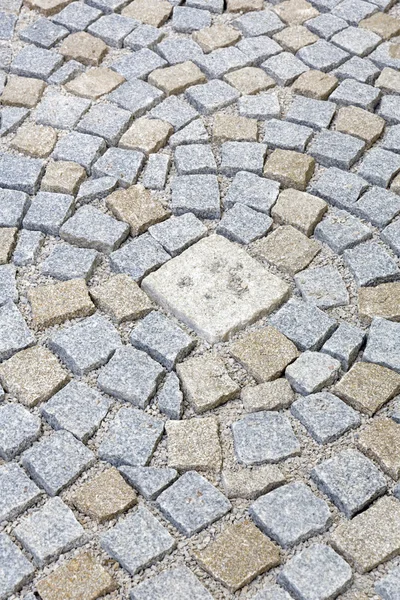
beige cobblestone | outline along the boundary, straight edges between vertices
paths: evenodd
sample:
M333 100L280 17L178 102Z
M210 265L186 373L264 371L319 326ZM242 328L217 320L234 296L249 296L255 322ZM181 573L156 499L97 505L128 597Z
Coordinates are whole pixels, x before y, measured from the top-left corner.
M278 410L284 408L288 408L294 400L294 393L287 379L283 377L254 386L247 386L242 389L241 396L245 410L249 412L254 412L262 410Z
M316 70L309 70L299 76L292 86L293 92L315 99L326 100L338 85L338 80L335 76Z
M213 125L213 139L221 143L228 140L241 141L257 141L258 126L256 120L238 116L219 113L215 115Z
M302 48L316 42L319 38L304 26L300 25L294 25L284 29L273 36L275 41L279 43L285 50L295 53Z
M206 82L206 78L203 72L191 61L186 61L173 66L157 69L150 74L148 78L148 82L164 91L167 96L182 93L188 88L193 85L201 84Z
M7 79L6 85L0 98L0 103L5 105L16 106L31 108L35 107L41 98L46 87L46 85L44 81L37 79L14 75L10 75Z
M290 225L297 228L303 233L308 236L312 235L315 227L320 222L328 207L326 202L316 196L293 189L286 189L281 192L277 201L271 209L271 214L278 223Z
M40 158L45 158L50 155L57 141L57 132L51 127L36 125L31 123L20 128L11 142L11 146L21 153Z
M17 228L7 228L3 227L5 228L0 228L0 265L8 262L10 258L16 243L17 239Z
M236 44L240 40L241 36L239 31L225 24L215 24L210 27L205 28L198 31L193 32L192 37L200 46L205 53L208 53L214 50Z
M119 143L120 147L129 149L138 150L146 153L146 154L158 152L166 143L168 139L173 132L172 126L167 122L157 119L148 119L144 117L134 121L130 128L124 133Z
M34 10L37 10L46 16L50 16L55 14L62 10L66 6L72 2L72 0L25 0L28 7Z
M149 313L152 308L152 303L148 297L130 276L124 274L120 274L112 277L104 283L90 289L90 293L96 305L102 310L110 314L113 319L118 323L126 321L138 319Z
M33 320L34 324L42 329L74 318L88 316L95 311L95 307L90 299L85 281L81 279L73 279L71 280L50 285L38 286L28 291L28 298L31 305Z
M359 26L366 29L372 31L386 40L390 39L395 36L399 35L400 31L400 23L399 19L387 14L382 12L378 12L373 15L363 20L359 24Z
M273 7L275 11L284 22L294 25L300 25L306 21L319 15L319 11L315 8L310 3L305 0L286 0Z
M166 0L135 0L122 10L122 15L138 20L145 24L151 25L159 28L168 18L172 11L172 5Z
M370 458L376 461L382 469L385 472L397 481L400 475L400 446L398 442L400 434L400 425L390 418L380 418L369 423L366 428L360 434L357 442L360 449Z
M41 189L44 191L56 192L75 195L80 185L86 178L86 172L83 166L76 163L67 161L52 161L48 165L41 183Z
M259 10L262 10L264 5L263 0L227 0L227 10L231 12L244 12L242 13Z
M105 56L108 50L108 47L101 39L97 38L90 34L82 31L69 35L61 44L59 51L67 60L75 60L87 65L91 65L95 66L99 65L102 60Z
M278 228L266 237L256 243L256 250L259 255L266 260L277 267L293 275L307 267L319 252L321 248L320 244L315 240L311 240L298 230L289 225L285 225Z
M381 317L395 321L400 321L400 282L389 283L381 284L375 287L365 287L359 288L358 295L358 306L360 317L367 319L369 323L374 317Z
M197 418L187 419L180 421L168 421L166 425L168 456L168 465L181 471L196 469L197 470L209 470L220 471L222 462L222 455L219 437L219 427L218 420L214 417L206 417L204 418Z
M311 157L294 151L275 149L268 158L264 167L264 176L274 179L281 183L283 187L289 187L304 191L313 174L315 166L315 160Z
M110 69L99 67L95 67L83 73L82 73L65 85L67 90L76 95L94 100L99 98L103 95L112 91L124 82L125 80L121 75Z
M247 498L252 499L268 492L282 484L286 481L285 477L279 467L273 464L268 464L253 469L243 468L239 470L224 470L222 473L222 484L228 498Z
M245 67L243 68L229 73L224 76L224 80L238 90L241 94L248 95L256 94L262 91L267 90L275 86L275 81L265 73L262 69L254 67Z
M384 119L370 112L355 106L347 106L349 107L344 107L339 110L336 122L336 129L340 132L349 134L359 138L366 142L368 146L373 144L381 135L384 129L385 125Z
M389 67L385 67L382 71L379 76L375 82L375 86L381 88L384 92L395 93L400 94L400 73L396 70Z

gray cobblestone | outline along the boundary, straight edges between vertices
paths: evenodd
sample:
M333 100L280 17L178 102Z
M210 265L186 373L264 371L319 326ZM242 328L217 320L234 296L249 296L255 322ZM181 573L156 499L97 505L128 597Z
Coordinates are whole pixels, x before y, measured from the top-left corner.
M317 129L323 129L329 127L336 110L335 104L331 102L317 100L310 98L300 96L296 96L290 107L286 116L287 120Z
M280 116L281 110L278 98L275 93L267 93L254 96L244 96L240 98L238 102L239 110L239 114L251 118L262 119L279 118Z
M374 318L369 333L366 346L363 357L363 360L376 363L394 370L400 373L400 355L399 350L400 328L400 324L381 318Z
M146 275L157 268L170 259L170 255L166 253L162 247L151 235L146 233L125 244L124 246L110 255L110 263L113 271L119 273L126 273L132 276L135 281L139 281Z
M231 209L225 212L217 228L217 232L234 241L244 244L248 244L265 235L272 226L273 221L270 217L260 212L256 211L245 205L240 203L235 203Z
M335 166L347 170L359 159L365 146L364 142L350 135L333 131L322 131L317 133L310 146L308 151L318 162L327 167Z
M243 15L233 21L233 26L240 30L245 37L252 37L264 35L271 36L284 28L284 24L283 23L276 14L269 10L265 10L262 12L253 11Z
M323 388L332 384L338 376L340 365L339 361L328 355L318 352L306 351L293 363L286 368L285 375L296 392L303 394L311 394L319 391Z
M341 65L350 56L347 52L325 40L320 40L313 44L300 49L297 54L300 59L311 68L326 72L331 70Z
M119 470L129 483L148 500L155 500L161 492L177 479L178 473L175 469L168 467L160 468L152 467L130 466L122 465Z
M13 302L8 302L0 307L0 360L4 360L10 357L16 352L25 348L31 346L35 343L35 337L29 329L20 312Z
M212 600L212 596L189 569L184 566L181 566L164 572L140 584L133 589L130 596L131 600L148 600L156 598L159 600L168 600L168 594L172 594L175 600L186 600L191 597L197 600Z
M233 208L238 202L263 213L269 214L271 208L277 199L279 192L279 183L274 181L262 178L254 174L243 171L239 171L235 176L232 183L229 188L224 201L226 208Z
M49 49L62 39L68 35L68 30L61 26L56 24L45 18L40 18L31 25L21 31L19 36L23 41L34 44L43 48Z
M157 402L159 410L170 418L176 420L181 418L183 411L183 394L180 388L179 377L173 372L168 374L164 381L163 386L157 396Z
M396 280L400 278L400 271L392 257L379 245L376 242L370 241L359 245L356 248L345 250L343 255L345 261L359 286L373 285Z
M300 75L308 70L308 67L300 59L288 52L283 52L271 57L261 64L261 66L266 72L269 75L275 80L278 85L285 86L291 84Z
M145 112L153 107L160 102L164 95L162 91L144 81L137 80L130 82L125 82L110 94L108 95L108 99L122 108L132 113L135 118L142 116Z
M151 154L148 159L144 172L142 181L144 186L148 189L157 190L161 190L165 188L169 169L172 161L168 155L160 154Z
M19 404L6 404L0 408L0 456L5 460L10 460L13 458L39 437L41 429L41 423L39 418L32 414Z
M172 180L171 187L172 192L171 197L172 210L177 216L191 211L196 217L214 219L219 218L220 214L220 195L217 177L214 175L186 175L184 176L176 177Z
M11 72L21 76L32 77L36 77L40 79L47 80L50 75L62 64L63 58L58 54L52 51L41 48L31 45L27 45L18 53L12 62L10 68Z
M93 250L73 247L68 244L63 244L55 247L46 260L42 263L42 274L49 275L57 279L66 280L77 278L89 279L98 261L99 255L97 251ZM32 255L29 253L29 260Z
M372 110L378 102L381 92L374 87L364 83L362 83L353 79L346 79L339 84L339 85L330 96L330 100L339 104L347 106L352 105L369 110Z
M36 502L41 497L42 492L26 474L20 466L14 463L5 464L0 467L0 481L2 492L0 502L0 521L6 521L14 518Z
M388 186L393 177L400 171L400 156L392 152L379 148L373 148L365 156L358 169L358 173L372 184L378 185L384 187Z
M39 192L33 200L23 220L23 227L30 230L39 230L46 234L58 235L60 228L67 218L71 216L74 208L74 200L73 196L63 194L59 194L47 192Z
M205 84L194 86L184 93L193 106L203 114L209 114L224 107L234 103L239 97L239 93L230 85L222 81L217 80L213 80Z
M365 334L362 330L347 323L340 323L338 327L330 338L326 341L321 350L321 352L326 352L341 362L342 369L347 370L350 368L356 358L365 338Z
M309 302L322 309L327 309L348 304L349 302L349 296L344 282L339 272L334 266L323 267L307 269L295 275L295 282L301 293L305 301Z

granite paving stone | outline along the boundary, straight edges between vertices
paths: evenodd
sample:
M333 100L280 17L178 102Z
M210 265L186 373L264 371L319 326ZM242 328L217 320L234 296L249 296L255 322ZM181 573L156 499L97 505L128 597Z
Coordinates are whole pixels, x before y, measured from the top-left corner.
M392 250L399 256L400 254L399 231L400 222L398 219L388 225L381 233L381 237ZM397 200L396 202L396 213L397 211Z
M379 35L386 40L391 38L399 33L400 29L397 19L393 18L393 16L383 12L378 12L363 20L359 23L360 27L364 28L373 32Z
M60 280L66 280L80 278L87 280L90 278L97 263L98 263L99 253L94 250L79 248L66 244L62 244L56 246L47 258L42 265L42 273Z
M361 317L370 323L374 317L382 317L389 320L400 321L400 308L398 302L400 287L399 283L394 282L392 283L382 284L372 287L360 288L358 296L358 310Z
M35 337L28 327L20 311L15 305L13 301L9 300L0 308L0 360L4 361L19 351L31 346L35 343Z
M159 600L168 600L169 594L173 594L175 600L187 600L191 596L197 600L212 600L212 596L195 575L186 566L180 566L175 568L165 571L141 583L133 588L130 596L131 600L146 600L149 598L156 598Z
M373 62L368 58L361 58L358 56L353 56L342 64L334 71L334 75L340 80L351 79L355 79L355 80L365 84L373 84L374 81L379 73L379 70Z
M6 533L0 533L0 552L1 562L0 573L1 593L0 598L6 600L12 592L16 592L34 576L34 568L32 564L21 551Z
M242 389L240 397L247 412L255 412L261 410L276 410L289 407L294 399L294 393L288 381L284 378L279 378L272 381L264 382L255 386L247 386Z
M334 441L351 429L356 428L361 424L361 419L357 412L347 405L334 395L328 392L320 392L297 399L292 405L291 410L292 414L302 423L312 437L320 444L326 444Z
M296 56L306 65L310 68L324 72L330 71L339 66L349 57L349 54L340 48L325 40L319 40L313 44L302 48L298 51Z
M140 151L148 154L158 152L166 143L173 130L172 126L168 123L157 119L148 119L144 117L135 121L123 135L119 143L120 147Z
M107 432L98 449L98 454L101 459L106 461L115 466L125 465L138 466L146 466L150 460L154 452L163 433L164 427L164 423L160 420L148 415L142 411L131 407L124 407L119 409L109 427Z
M57 143L52 155L55 160L71 161L82 165L89 174L93 162L105 151L106 147L104 140L100 137L76 132L72 132L61 138Z
M14 58L10 67L12 73L22 76L29 77L35 77L39 79L45 80L63 63L63 58L57 53L47 49L39 48L33 45L26 45Z
M110 46L121 48L125 39L138 24L137 21L128 17L117 14L107 14L109 15L102 16L88 27L88 32L97 37Z
M198 56L195 60L196 63L209 79L218 79L236 69L241 69L249 65L250 59L236 47L227 47L223 48L220 48L208 54Z
M223 77L227 82L238 90L242 94L246 94L251 95L271 88L275 86L274 80L270 77L260 68L248 66L228 73Z
M171 258L170 256L156 240L150 234L145 233L124 245L124 246L110 255L110 261L111 269L117 273L124 273L129 275L136 281L140 281L147 275L162 265Z
M8 262L14 249L16 245L17 239L17 228L12 227L12 228L5 227L0 229L0 265L3 265Z
M219 48L225 47L233 45L240 40L241 36L239 32L228 25L220 24L215 24L195 32L192 35L193 40L198 44L205 53L211 52Z
M279 191L279 183L275 181L260 177L255 174L244 171L240 171L235 175L224 199L224 206L229 209L234 207L237 203L242 204L262 213L269 214L271 208L275 203L278 197Z
M338 46L351 54L354 54L362 57L368 55L381 41L381 37L371 31L352 26L351 26L337 33L332 37L331 41Z
M284 374L295 391L304 395L311 394L320 391L321 389L330 385L337 379L340 368L340 362L331 356L318 352L304 351L295 362L287 367Z
M306 189L307 185L313 174L315 165L314 158L295 151L287 150L277 149L272 152L267 159L264 166L264 175L279 182L285 188L293 188L302 191Z
M339 83L336 77L318 70L308 70L300 75L293 84L292 88L295 93L307 97L319 100L326 100Z
M382 228L389 224L400 212L400 199L398 195L376 186L369 189L359 200L354 207L354 212L377 227ZM386 235L384 232L382 236L389 246L393 245L386 239ZM393 248L396 249L396 244ZM395 242L395 235L393 239Z
M252 600L291 600L291 596L284 590L279 586L274 584L273 586L268 585L261 590L254 596Z
M31 306L33 321L40 328L62 323L62 322L78 317L91 315L95 309L93 304L90 299L84 279L76 279L70 281L48 285L40 286L29 291L28 298Z
M325 243L333 249L336 253L341 254L346 250L355 246L367 240L372 237L372 229L355 217L351 216L346 211L335 208L327 214L323 220L317 225L314 232L317 239ZM320 183L321 187L323 187L323 182Z
M165 0L134 0L122 13L145 24L151 25L155 27L160 27L168 18L172 10L171 4Z
M71 195L46 192L39 192L32 201L23 221L23 228L31 230L39 230L46 234L54 235L55 236L59 234L60 228L65 221L72 215L74 208L74 199Z
M358 174L372 184L386 188L392 179L400 170L400 157L399 155L384 149L377 147L369 151L365 156L358 169Z
M11 520L31 506L42 496L42 492L26 474L20 466L14 463L5 464L0 467L0 481L2 492L0 503L0 519L2 522Z
M94 464L95 458L94 453L67 431L57 431L48 436L43 438L23 453L21 459L22 463L33 479L51 496L55 496L79 477L82 472Z
M336 107L334 103L301 96L296 96L290 106L286 116L287 120L319 130L329 127L335 113Z
M83 182L79 188L77 196L77 201L81 204L87 203L96 198L102 198L112 192L115 188L117 184L117 180L112 177L103 176L96 179L90 179Z
M181 471L194 470L199 471L220 470L222 463L222 453L219 438L219 425L217 420L213 417L205 417L201 419L195 418L178 421L169 421L166 425L168 460L168 466Z
M359 245L354 248L345 250L343 255L345 262L349 268L359 286L374 285L396 280L400 278L400 272L395 261L383 247L376 242L372 241L368 241Z
M145 232L151 226L166 219L170 214L157 199L141 185L130 186L127 190L121 189L117 190L107 197L106 202L107 206L116 217L130 226L130 234L133 237ZM116 249L116 245L111 249Z
M69 219L65 223L60 230L60 236L66 241L70 243L81 247L94 249L108 254L117 249L127 236L129 231L128 225L118 221L91 206L83 206Z
M39 126L32 124L28 124L18 130L10 145L14 149L23 154L37 158L47 158L53 150L57 140L57 134L55 130L49 127Z
M349 295L345 284L339 272L335 267L327 266L328 267L310 268L305 270L295 275L295 282L304 300L314 304L319 308L326 309L345 305L349 303Z
M33 415L19 404L6 404L0 408L0 456L5 460L10 460L13 458L39 437L41 429L41 423L37 416Z
M93 164L93 176L110 176L116 178L121 187L128 187L136 182L145 159L144 154L137 151L111 147Z
M175 131L178 131L190 123L199 116L199 113L185 101L172 95L164 100L149 112L149 117L159 119L171 124ZM153 87L161 97L165 94ZM193 89L197 87L195 85Z
M16 106L21 106L29 108L34 108L41 98L46 86L44 82L38 79L27 77L20 77L16 75L9 75L1 97L1 103L5 105Z
M369 110L373 110L379 100L381 94L380 90L368 84L357 81L349 78L350 79L344 79L329 97L330 100L338 104L347 106L352 105Z
M342 18L352 24L357 25L362 20L377 12L377 6L363 0L344 0L333 8L332 13L333 14Z
M174 156L175 167L178 175L211 174L216 174L217 170L217 165L211 148L212 147L206 144L192 144L188 145L181 145L176 148Z
M302 48L314 43L318 40L318 37L303 25L291 25L274 35L274 40L280 44L284 50L295 53Z
M73 60L69 60L53 73L48 80L49 83L57 85L57 84L61 85L66 83L76 76L76 75L84 70L84 65L77 61Z
M111 145L116 144L121 136L127 128L131 117L130 112L111 105L103 104L94 106L82 117L77 126L78 131L93 136L101 136ZM76 160L72 158L66 160Z
M400 148L400 140L399 136L400 132L400 125L393 125L395 126L388 127L383 138L382 143L382 147L385 149L390 150L394 152L399 152Z
M171 65L182 63L182 57L193 62L195 59L203 54L201 47L194 39L184 38L175 38L177 39L168 38L163 40L156 47L157 52Z
M399 76L398 71L389 67L385 67L382 71L376 81L375 85L380 88L384 91L391 93L399 93L400 90L399 85Z
M26 42L34 44L37 46L48 49L55 45L58 42L68 35L68 30L61 26L56 24L45 18L40 18L29 26L20 31L19 35L20 39Z
M347 590L353 581L352 569L345 560L329 546L321 544L314 544L293 557L283 568L278 577L278 582L301 600L314 597L323 600L328 600Z
M94 434L107 414L111 404L109 400L101 396L98 392L81 382L71 381L44 404L41 407L41 413L47 422L56 430L67 430L84 443Z
M380 116L384 118L389 123L395 124L400 123L400 114L398 98L397 96L386 95L382 99L379 108L378 112Z
M92 100L96 100L105 94L108 94L122 84L125 80L123 76L106 67L94 67L84 72L79 74L73 79L66 83L65 89L75 95Z
M197 85L186 91L185 95L191 104L201 113L207 115L232 104L241 96L237 90L225 82L216 79L204 84Z
M131 466L124 465L119 467L119 471L129 483L132 486L143 496L148 500L155 500L159 494L178 478L178 473L175 469L168 467L163 467L159 468L155 467Z
M329 40L333 36L348 27L348 24L345 20L330 13L324 13L306 21L306 26L308 29L324 39Z
M347 134L336 131L330 131L324 130L317 133L307 151L322 165L326 167L337 167L348 171L352 165L360 158L366 144L361 140Z
M400 366L398 348L398 344L400 332L400 324L378 317L373 319L369 333L363 359L372 363L376 363L400 373Z
M247 37L238 42L237 47L245 54L246 54L255 65L259 65L270 57L282 51L281 46L275 41L266 36L263 35L258 37Z
M263 168L267 148L265 144L254 142L243 142L230 141L222 144L221 149L221 157L220 172L225 175L233 177L237 173L242 170L255 173L261 176ZM207 147L203 145L202 147Z
M164 36L164 33L152 25L140 24L124 39L124 47L127 47L134 51L137 51L146 48L154 49L157 44L161 41Z
M19 235L18 241L13 252L13 261L16 266L24 266L29 264L33 264L36 260L44 241L45 236L42 232L36 231L22 230Z
M19 298L19 293L16 286L16 270L14 266L9 264L5 265L0 265L0 305L4 304L10 300L14 302L17 302Z
M269 263L293 276L298 272L308 266L319 252L321 248L320 244L315 240L311 240L297 229L289 225L283 225L258 242L256 248L257 253Z
M307 486L300 482L294 482L282 486L258 498L250 507L250 515L263 532L276 541L284 548L291 547L316 534L326 531L332 520L330 511L326 502L315 496Z
M284 28L284 24L276 14L270 10L265 10L261 12L250 11L234 20L232 23L234 27L238 29L242 33L244 37L254 37L264 35L271 36Z
M231 504L223 494L206 479L194 471L188 471L157 497L157 505L163 514L180 532L189 537L203 529L229 512L231 508Z
M272 119L266 123L263 141L267 143L268 148L281 148L291 150L304 151L313 134L313 130L308 127L284 121ZM248 167L246 170L250 170Z
M35 194L38 189L40 180L43 174L44 169L44 165L42 161L38 159L33 159L5 153L0 153L0 187L4 188L18 190L30 194Z
M338 327L330 338L325 343L321 349L321 352L325 352L340 361L343 370L348 370L356 358L365 338L365 334L362 330L343 321ZM368 289L376 289L374 288L365 288Z
M398 479L400 472L400 456L396 446L393 444L399 433L399 425L395 420L384 417L377 419L371 423L362 431L358 440L358 446L365 454L376 461L385 473L386 473L396 480Z
M270 93L265 93L258 95L245 95L238 99L239 114L248 118L261 119L279 118L281 113L281 109L278 96L274 91Z
M179 420L182 416L183 410L183 394L180 388L180 384L178 376L173 371L165 377L162 387L157 396L157 404L159 411L171 419Z
M90 101L86 99L77 97L54 90L49 90L38 106L35 113L35 119L37 123L50 126L59 129L71 129L75 127L82 116L90 108Z
M129 81L134 81L137 79L146 79L152 71L161 67L166 66L166 61L150 49L145 48L134 53L130 53L111 65L113 70L118 73L124 78Z
M172 27L175 31L183 33L191 33L194 31L200 30L211 25L211 16L209 11L204 11L200 9L187 7L188 6L182 7L178 6L173 9Z
M222 473L222 484L228 498L249 498L254 499L285 483L285 478L280 469L277 465L269 464L251 470L244 468L239 471L224 469Z
M169 139L169 144L171 148L175 148L180 145L186 144L199 143L208 143L209 139L209 136L207 131L202 120L199 118L192 121L185 126L180 130L173 134Z
M104 283L90 289L90 295L97 306L103 311L111 315L111 318L118 323L143 317L151 310L152 305L149 299L132 278L125 274L121 274L112 277Z
M260 65L265 70L267 74L273 78L279 86L284 86L289 85L303 73L308 71L309 67L301 60L289 52L282 52L269 58Z
M261 411L249 414L232 424L232 432L236 456L239 463L246 465L257 465L267 463L276 463L290 457L299 455L301 451L300 444L294 433L288 418L283 414L276 412Z
M216 232L224 236L233 241L243 244L248 244L265 235L267 231L271 228L273 222L270 217L252 209L244 204L236 203L230 210L226 211L217 228Z
M88 26L102 15L102 12L98 9L86 4L77 4L76 2L72 2L55 15L52 17L52 21L64 27L73 32L86 30Z
M166 220L149 227L149 232L154 239L161 244L168 253L172 256L176 256L203 237L207 230L203 223L192 213L189 212L177 217L173 216Z
M164 95L162 91L144 81L138 80L123 83L106 98L124 109L130 112L135 118L143 115L146 111L150 109L160 102Z

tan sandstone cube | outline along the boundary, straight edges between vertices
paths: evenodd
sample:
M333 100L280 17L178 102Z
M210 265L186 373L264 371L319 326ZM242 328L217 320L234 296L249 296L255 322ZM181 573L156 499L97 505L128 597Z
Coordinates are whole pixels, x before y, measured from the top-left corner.
M205 53L208 53L220 48L231 46L237 43L241 37L241 35L239 31L225 24L215 24L210 27L205 28L198 31L193 32L192 37L200 46Z
M3 227L5 228L0 228L0 265L7 263L13 251L16 244L17 238L17 228L7 228Z
M182 93L188 88L193 85L200 84L206 82L206 78L202 71L191 61L186 61L175 65L154 70L148 77L148 82L164 91L167 96Z
M153 306L147 295L142 291L138 285L129 275L121 274L112 277L106 282L90 289L90 293L96 305L102 310L110 314L113 320L119 323L124 321L133 320L143 317L151 311Z
M311 157L295 151L276 149L272 153L267 159L264 168L264 175L269 178L276 180L281 183L283 187L294 188L298 190L304 191L313 174L315 166L315 160Z
M214 118L213 129L213 136L214 140L219 142L232 141L257 141L258 126L256 120L238 116L219 113L217 113Z
M315 240L311 240L298 230L289 225L279 227L266 237L261 240L257 243L256 250L260 256L275 266L286 271L292 276L298 272L306 268L320 251L321 245Z
M134 121L130 128L125 132L119 142L119 146L123 148L142 151L147 154L156 152L165 146L168 139L173 132L173 127L167 122L157 119L148 119L143 117Z
M358 289L358 306L360 317L367 319L369 323L375 317L381 317L395 321L400 321L400 282L392 282L378 285L374 287L363 287Z
M62 193L74 195L77 191L79 186L86 178L86 172L83 166L76 163L67 161L53 161L48 164L46 171L41 183L41 190L45 191Z
M0 98L0 103L6 105L31 108L35 107L41 98L45 89L46 85L44 81L32 78L22 77L15 75L9 75L6 85Z
M195 418L178 421L171 420L166 423L167 442L168 454L168 465L181 471L188 470L212 470L219 471L222 463L222 455L219 437L219 426L216 417L206 417L204 418Z
M155 27L161 27L169 17L172 11L172 5L166 0L135 0L122 10L122 15L138 20L145 24L151 25Z
M66 59L78 61L86 65L98 66L108 51L108 46L100 39L86 32L81 31L70 35L62 42L59 51Z
M292 86L293 92L315 99L326 100L338 85L338 80L335 76L316 70L309 70L299 76Z
M245 67L229 73L224 76L224 80L238 90L241 94L250 95L269 89L275 86L275 81L265 73L262 69L254 67Z
M397 481L400 475L400 447L399 443L400 429L400 425L390 418L381 418L372 421L367 426L359 435L358 440L358 445L363 452L379 464L383 471Z
M391 38L400 34L400 20L392 16L382 12L377 12L377 13L361 21L359 24L360 27L367 29L375 33L387 41Z
M378 78L375 82L375 86L387 92L392 93L400 94L400 71L387 67L385 67L381 72Z
M109 93L122 84L125 80L120 74L108 68L96 67L81 74L66 84L66 89L76 95L94 100L107 93Z
M349 134L359 138L366 142L368 146L372 145L381 135L384 129L385 125L384 119L370 112L358 107L352 106L343 107L339 110L336 123L336 130L340 132Z
M310 3L305 0L286 0L278 4L274 8L275 11L284 22L294 25L300 25L308 20L316 17L319 15L319 11L315 8Z
M295 53L302 48L316 42L319 38L305 27L301 25L294 25L286 28L274 35L274 40L280 44L285 50Z
M81 279L72 279L67 281L49 285L39 286L28 291L28 298L31 305L33 320L34 324L42 329L56 324L60 324L67 320L79 317L89 316L95 311L95 307L90 298L85 280Z
M57 141L57 132L51 127L36 125L31 123L19 129L10 144L14 148L21 153L40 158L45 158L51 154Z
M297 228L303 233L308 236L312 235L315 227L321 220L327 209L327 203L318 197L310 194L293 189L286 189L280 193L277 201L271 209L271 214L278 223L290 225Z

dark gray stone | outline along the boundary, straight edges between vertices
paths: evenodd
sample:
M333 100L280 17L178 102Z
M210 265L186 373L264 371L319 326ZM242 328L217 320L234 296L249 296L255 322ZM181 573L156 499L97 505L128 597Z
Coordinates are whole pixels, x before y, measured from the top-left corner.
M218 181L216 175L185 175L172 178L171 185L171 207L174 214L179 215L189 212L200 218L213 219L218 219L220 216L220 195Z

